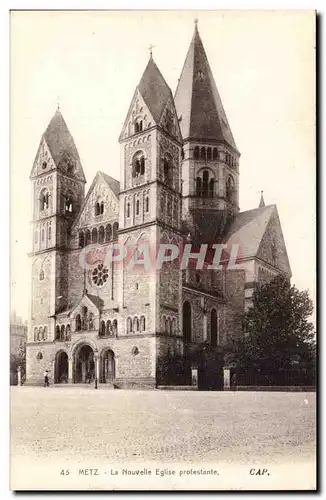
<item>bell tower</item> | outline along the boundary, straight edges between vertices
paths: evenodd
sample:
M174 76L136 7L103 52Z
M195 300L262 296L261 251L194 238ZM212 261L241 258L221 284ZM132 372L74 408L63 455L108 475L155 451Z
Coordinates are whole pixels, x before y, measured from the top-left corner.
M214 214L215 219L214 226L218 225L222 233L225 226L227 218L231 218L239 212L239 160L240 154L235 143L220 96L200 37L196 20L194 32L181 74L175 95L175 103L184 143L182 167L183 189L183 219L188 222L189 229L191 233L207 215ZM199 238L205 237L200 233Z
M121 158L120 221L119 226L120 242L131 248L141 242L147 243L152 256L158 252L160 243L174 243L179 245L181 241L180 231L181 209L181 169L182 139L172 93L151 55L145 70L134 94L119 140L121 147ZM161 350L167 349L169 343L175 343L178 331L179 317L178 307L181 302L181 274L178 269L173 272L171 265L157 269L155 261L147 272L127 271L124 263L121 305L127 316L131 317L140 311L146 320L146 332L152 337L155 333L152 357L154 361ZM172 328L167 328L166 317L170 318Z
M56 312L67 305L68 283L68 264L67 251L69 247L70 229L79 211L84 198L85 178L78 153L75 144L62 115L58 108L42 136L30 176L33 202L31 227L32 233L32 251L30 255L32 262L32 285L29 335L28 342L50 341L54 339L54 321L53 317Z

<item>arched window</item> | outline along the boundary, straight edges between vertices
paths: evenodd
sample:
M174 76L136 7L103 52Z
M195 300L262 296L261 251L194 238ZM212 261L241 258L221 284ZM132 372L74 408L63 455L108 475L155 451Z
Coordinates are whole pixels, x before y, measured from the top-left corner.
M209 175L208 171L205 170L203 173L203 197L208 197L208 183Z
M34 341L37 341L38 339L38 328L36 327L34 327Z
M109 223L106 227L105 234L105 241L108 242L111 240L112 236L112 228L110 224Z
M212 158L212 149L213 148L209 147L207 149L207 160L211 160Z
M44 272L45 271L41 270L39 276L39 280L42 281L44 280Z
M217 314L216 309L212 309L211 314L211 346L213 347L217 347Z
M150 197L146 196L145 201L145 212L149 212L149 198Z
M138 317L134 317L133 322L133 330L134 332L138 332L139 330L139 321Z
M141 132L143 129L143 121L139 119L135 122L134 127L135 134L136 133Z
M103 214L104 212L104 202L101 202L100 207L100 214Z
M112 334L116 336L117 336L118 327L118 323L116 319L114 319L112 325Z
M139 215L139 200L136 200L136 215Z
M44 228L42 228L41 231L41 241L44 242Z
M56 340L60 340L60 327L58 324L56 327Z
M67 193L67 195L65 201L65 212L68 213L72 213L73 211L73 195L71 193Z
M81 231L79 233L79 248L83 248L85 243L84 233L85 232Z
M144 156L141 156L140 159L140 175L144 175L145 171L145 160Z
M49 226L48 229L48 240L51 240L51 226Z
M85 306L83 306L82 311L82 330L87 330L88 328L88 308Z
M234 185L233 179L230 175L227 180L226 187L226 195L227 201L231 203L233 199Z
M172 333L176 333L176 320L174 317L172 320Z
M86 230L85 237L85 246L89 245L91 242L91 235L90 230Z
M96 228L93 228L92 233L92 243L97 243L98 237L98 233Z
M127 333L133 332L132 331L132 320L129 316L127 319Z
M140 175L144 175L145 171L145 159L144 155L142 151L137 151L133 157L132 162L132 173L133 177L139 177Z
M90 313L89 316L89 330L93 330L94 328L94 317L93 313Z
M101 337L104 337L106 332L106 327L105 322L103 319L100 323L100 329L99 333Z
M201 197L202 195L202 179L199 177L197 177L196 180L196 196Z
M200 155L202 160L206 160L206 150L204 146L203 148L202 146Z
M65 340L65 325L62 325L61 327L60 338L61 340Z
M145 316L141 316L140 321L140 331L145 331L146 327L146 323Z
M115 222L113 225L113 239L117 239L118 235L117 232L118 234L118 230L119 226L118 222Z
M209 182L209 195L212 199L214 196L214 179L212 178Z
M105 234L104 228L102 225L99 229L98 237L99 243L103 243L104 242Z
M164 329L167 334L169 326L169 322L168 318L165 318L165 324Z
M40 211L41 211L45 210L49 208L49 192L45 189L41 191L40 196Z
M172 186L173 180L173 168L172 159L170 155L166 155L163 161L163 171L164 181L167 185Z
M127 205L127 218L131 217L130 216L130 202L128 202Z
M79 313L76 317L75 322L75 327L76 331L81 331L81 317Z
M34 237L34 241L37 245L38 241L38 231L36 228Z
M66 339L67 341L71 340L71 332L70 325L69 323L66 327Z
M217 160L218 158L218 151L216 147L214 147L213 150L213 160Z
M97 202L95 205L95 216L98 216L100 213L100 204Z
M112 334L112 327L111 320L108 320L106 326L106 330L107 336L111 336Z
M169 317L167 320L167 333L171 334L172 330L171 329L171 320Z
M191 314L192 314L191 310L191 306L189 302L185 301L183 305L183 335L184 343L187 344L191 342L192 336L192 326L191 328L192 323Z
M43 340L43 327L39 327L39 331L38 338L39 341Z
M194 159L198 160L199 158L199 148L197 145L194 150Z

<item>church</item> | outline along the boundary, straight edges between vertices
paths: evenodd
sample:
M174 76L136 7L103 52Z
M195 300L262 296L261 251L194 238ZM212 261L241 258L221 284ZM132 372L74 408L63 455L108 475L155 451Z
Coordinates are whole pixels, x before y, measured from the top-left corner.
M185 355L195 346L206 342L215 347L224 345L243 334L240 316L252 305L252 295L257 283L266 282L281 272L291 278L291 271L276 205L265 206L263 195L257 208L240 213L239 193L240 154L231 130L196 23L194 32L174 96L154 60L152 54L136 88L119 137L120 151L120 181L112 178L109 171L98 171L85 195L86 180L76 145L61 112L58 108L41 138L30 176L33 197L31 269L32 284L26 360L26 384L42 384L45 369L50 373L50 382L79 384L95 381L120 388L156 388L158 361L162 356ZM134 252L145 241L153 251L163 244L174 244L181 248L190 241L194 252L200 252L202 245L224 244L227 252L233 246L238 247L237 266L214 269L206 262L200 270L192 260L184 270L176 259L160 267L130 266L126 258L117 264L104 258L114 242Z

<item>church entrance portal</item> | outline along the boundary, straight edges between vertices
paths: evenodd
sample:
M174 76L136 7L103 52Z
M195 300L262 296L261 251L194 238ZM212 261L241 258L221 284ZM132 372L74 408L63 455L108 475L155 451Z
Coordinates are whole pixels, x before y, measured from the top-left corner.
M113 381L115 377L115 358L114 353L112 350L108 349L103 351L101 358L101 373L100 382L104 383L108 383L113 382Z
M66 352L62 351L57 354L56 358L55 369L55 383L60 383L67 382L68 380L68 356Z
M74 356L74 383L89 383L93 381L95 377L95 369L94 352L92 348L88 345L83 345L78 348Z

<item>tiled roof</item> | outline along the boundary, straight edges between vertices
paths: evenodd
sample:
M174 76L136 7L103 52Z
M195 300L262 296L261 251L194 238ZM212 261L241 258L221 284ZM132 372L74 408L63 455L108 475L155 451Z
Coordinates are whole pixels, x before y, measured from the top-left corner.
M98 309L101 309L103 307L104 303L104 301L97 296L87 293L85 294Z
M186 58L179 81L175 95L175 103L180 123L181 132L184 140L191 139L195 140L218 141L224 141L229 144L232 148L237 149L214 79L198 30L196 25L195 30Z
M46 130L43 135L56 166L58 167L61 159L64 154L74 159L80 166L80 158L72 136L61 113L59 109L57 109ZM84 181L85 179L82 169L79 169Z
M171 91L165 80L154 61L151 56L140 81L137 87L157 125L159 123L168 100L170 96L172 97Z
M226 236L225 241L229 249L232 244L239 244L240 257L243 258L254 257L257 253L269 221L271 216L276 209L276 205L270 205L240 213L236 216L229 229Z
M100 173L111 189L118 198L119 198L120 186L120 182L105 173L101 171L98 173Z

